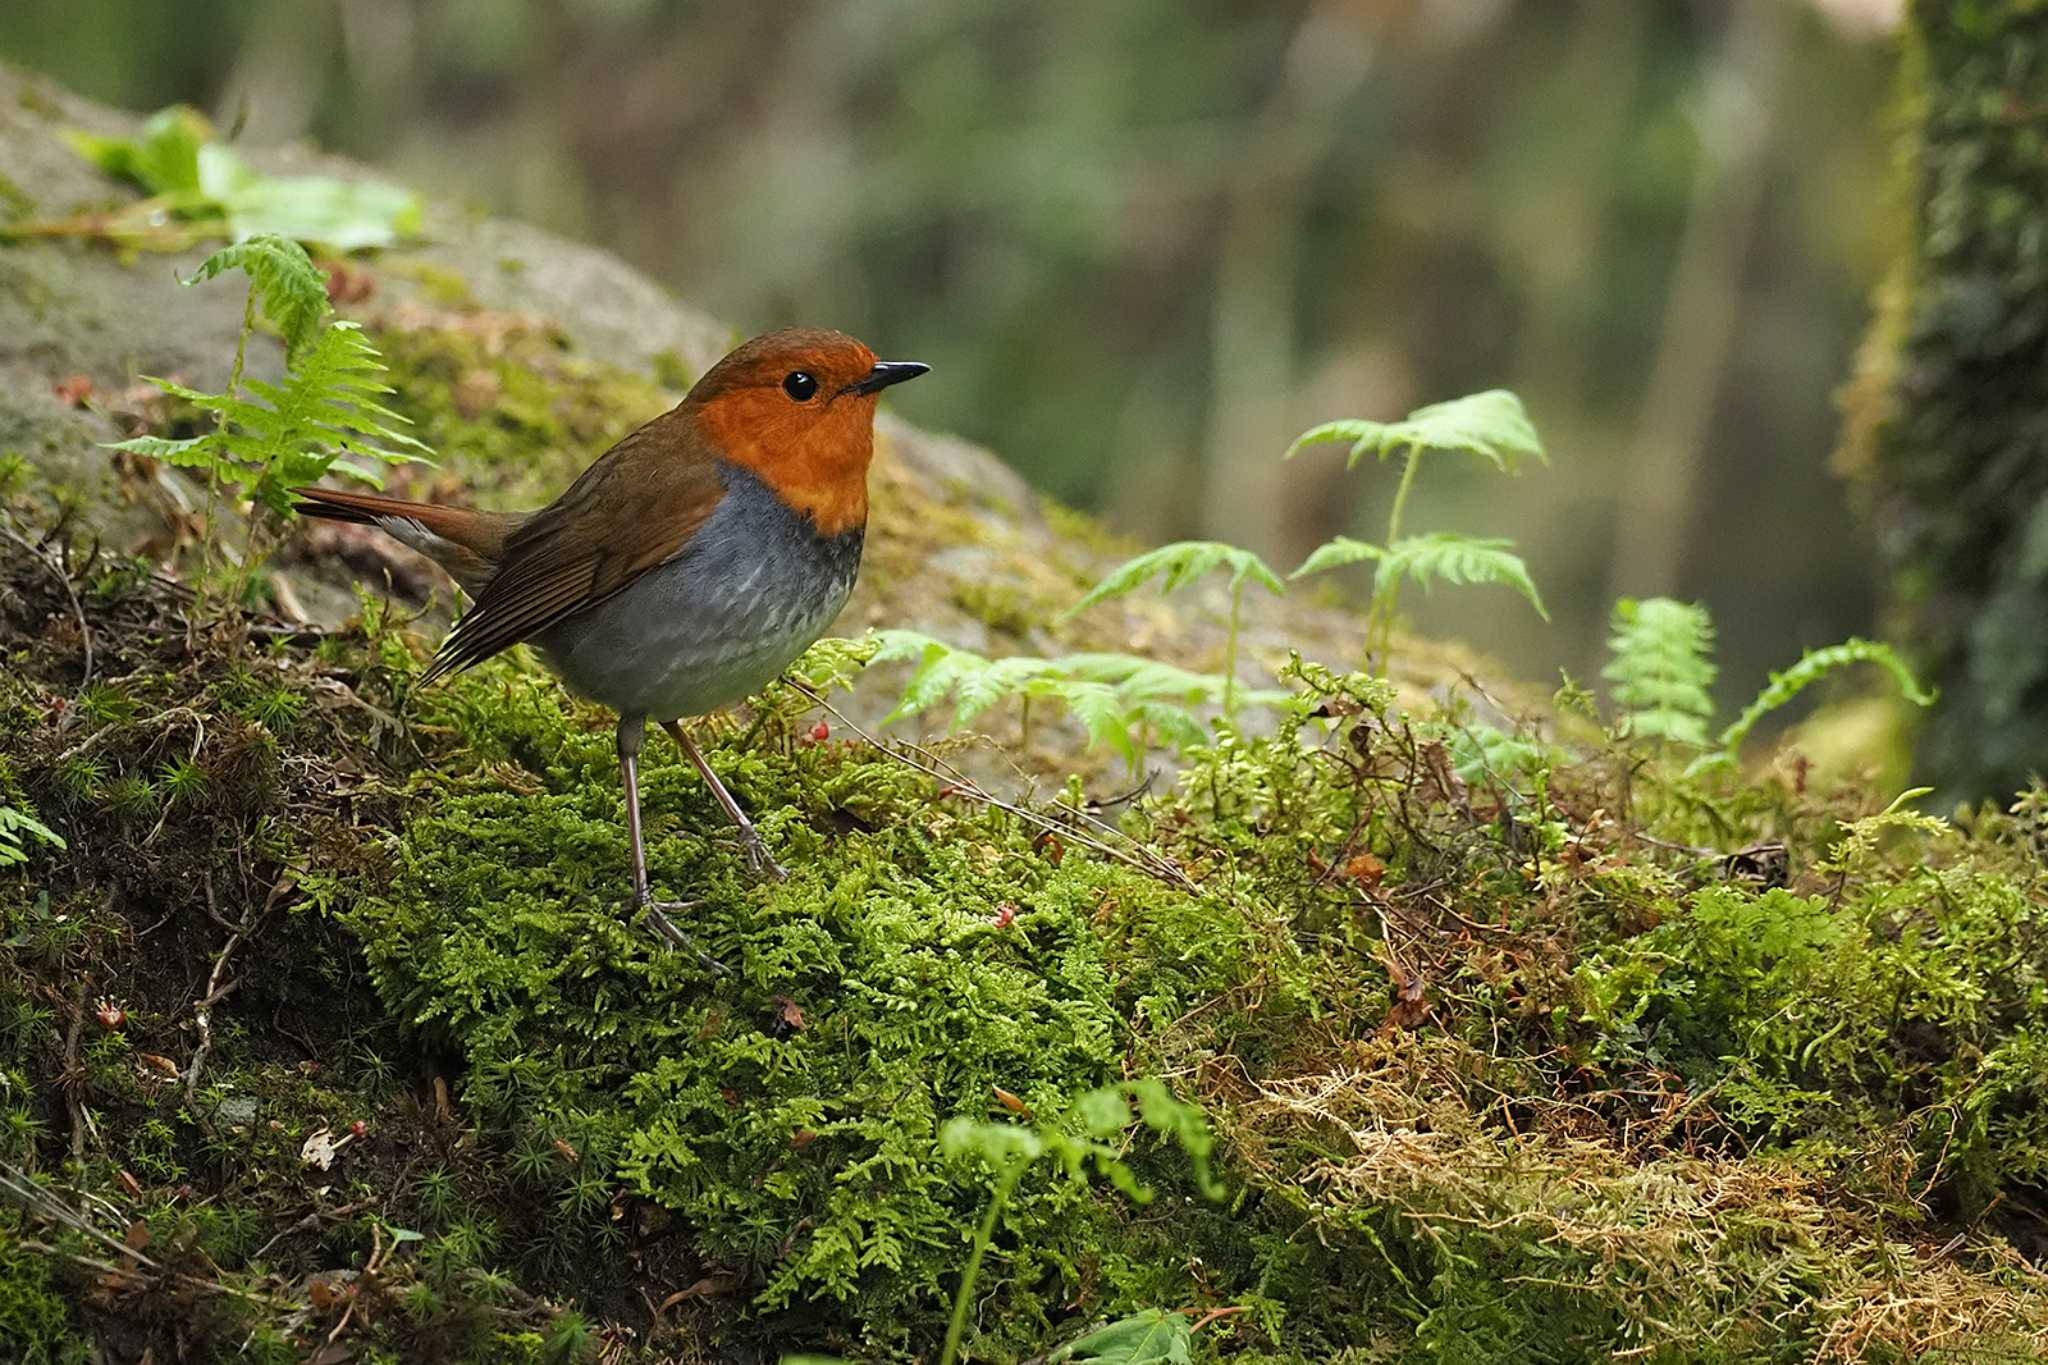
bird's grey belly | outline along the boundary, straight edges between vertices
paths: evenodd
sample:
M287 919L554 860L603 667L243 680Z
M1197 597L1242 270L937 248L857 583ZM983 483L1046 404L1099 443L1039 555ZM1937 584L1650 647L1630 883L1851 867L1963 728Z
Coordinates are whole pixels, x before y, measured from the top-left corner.
M771 682L831 625L851 593L860 557L860 533L823 541L750 476L734 476L719 507L679 556L649 570L621 592L543 632L534 642L572 690L624 714L662 721L702 714L744 699Z

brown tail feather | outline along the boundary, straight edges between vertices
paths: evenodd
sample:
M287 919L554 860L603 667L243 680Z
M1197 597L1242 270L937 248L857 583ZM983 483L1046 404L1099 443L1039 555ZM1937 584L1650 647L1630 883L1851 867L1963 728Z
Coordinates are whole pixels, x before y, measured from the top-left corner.
M297 510L308 516L374 526L438 562L472 593L491 576L503 554L506 539L523 519L515 515L416 502L373 494L309 487L298 490Z

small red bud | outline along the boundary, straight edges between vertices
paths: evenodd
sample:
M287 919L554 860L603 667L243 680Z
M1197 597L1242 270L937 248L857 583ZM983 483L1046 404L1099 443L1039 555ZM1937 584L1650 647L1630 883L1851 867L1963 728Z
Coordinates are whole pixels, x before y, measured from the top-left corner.
M365 1121L358 1119L351 1123L349 1129L350 1135L356 1139L363 1139L367 1134L367 1125Z
M820 720L810 730L809 737L813 743L822 743L828 740L830 736L830 727L826 721Z
M1014 904L1006 902L1001 905L996 913L988 921L991 927L1000 930L1009 927L1015 920L1017 908Z

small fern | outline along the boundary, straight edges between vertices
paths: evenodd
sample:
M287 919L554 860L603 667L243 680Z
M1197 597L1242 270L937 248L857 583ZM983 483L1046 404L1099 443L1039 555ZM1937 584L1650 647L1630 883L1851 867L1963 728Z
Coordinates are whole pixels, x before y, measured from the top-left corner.
M1181 751L1207 738L1191 706L1220 703L1232 686L1227 678L1194 673L1138 656L1094 652L1055 659L1021 656L991 659L915 631L887 630L873 633L874 648L867 663L910 662L914 667L887 721L920 714L951 704L953 728L967 725L1000 702L1017 699L1025 708L1027 726L1031 704L1041 700L1061 707L1085 730L1091 745L1106 745L1136 770L1150 745L1161 741ZM1244 694L1243 699L1266 705L1285 698L1286 692L1262 690Z
M1550 618L1524 561L1512 551L1512 541L1500 538L1479 538L1443 532L1396 541L1385 547L1340 536L1318 548L1290 577L1298 578L1369 560L1376 562L1373 596L1375 602L1393 597L1403 579L1412 579L1427 589L1434 578L1458 585L1481 583L1510 587L1524 597L1546 622Z
M1282 458L1290 458L1311 445L1340 442L1350 445L1346 468L1354 467L1369 453L1383 460L1398 452L1413 453L1430 449L1474 454L1491 462L1500 472L1514 474L1523 459L1548 460L1535 429L1517 395L1507 390L1491 390L1417 409L1400 422L1382 423L1359 419L1338 420L1314 427L1297 437Z
M1424 452L1437 450L1478 455L1504 474L1518 474L1525 459L1547 463L1547 456L1518 396L1504 390L1492 390L1419 409L1397 423L1352 419L1324 423L1300 435L1284 455L1289 459L1312 444L1348 443L1347 468L1353 468L1369 453L1383 460L1400 451L1406 456L1381 545L1339 536L1314 551L1290 577L1298 578L1370 560L1377 564L1371 600L1375 636L1383 659L1389 648L1402 580L1411 578L1427 586L1436 577L1455 584L1490 583L1514 588L1546 620L1550 619L1524 561L1514 553L1511 540L1438 533L1404 539L1401 534L1405 509Z
M1931 706L1938 698L1938 692L1923 689L1903 659L1888 645L1853 637L1837 645L1807 651L1790 669L1771 672L1768 683L1719 738L1720 747L1732 757L1761 718L1792 700L1808 686L1836 670L1861 662L1876 663L1890 675L1906 700L1919 707Z
M62 851L67 847L65 839L36 819L30 810L0 802L0 869L26 863L29 843L48 845Z
M275 236L256 238L216 251L185 284L195 284L239 268L250 278L243 325L227 386L219 393L202 392L159 378L151 383L214 417L213 429L193 438L136 437L110 447L205 473L213 490L225 485L283 518L292 515L291 491L334 471L381 488L378 467L422 460L431 453L421 442L397 429L406 420L378 401L389 392L380 356L354 323L332 319L322 276L299 244ZM286 347L287 369L282 384L243 378L247 347L259 311L277 327ZM214 536L210 523L206 529L209 556Z
M1710 692L1717 672L1713 662L1714 628L1706 607L1663 598L1623 599L1614 604L1609 645L1612 658L1601 672L1622 715L1623 730L1632 736L1660 738L1701 747L1708 746L1708 727L1715 712Z
M1247 582L1255 582L1277 596L1286 593L1285 583L1256 553L1216 541L1183 541L1162 546L1128 560L1105 577L1064 614L1069 617L1103 601L1131 593L1155 577L1162 579L1161 592L1168 595L1221 567L1229 568L1230 601L1221 704L1226 719L1234 715L1239 698L1236 681L1243 592Z
M1877 664L1894 680L1905 699L1918 707L1933 705L1939 694L1922 687L1902 658L1888 645L1855 637L1836 645L1806 651L1790 669L1771 672L1767 685L1712 742L1707 736L1714 712L1710 693L1716 672L1713 662L1714 626L1705 606L1656 598L1616 602L1609 646L1613 657L1601 675L1609 681L1627 734L1659 737L1716 751L1697 759L1692 769L1733 762L1746 738L1763 718L1792 701L1803 690L1833 672L1863 661Z

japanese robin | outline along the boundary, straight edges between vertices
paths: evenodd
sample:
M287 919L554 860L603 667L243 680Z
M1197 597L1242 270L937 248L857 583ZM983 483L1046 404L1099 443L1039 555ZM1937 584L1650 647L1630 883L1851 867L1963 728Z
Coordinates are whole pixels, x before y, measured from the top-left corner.
M851 594L862 554L877 394L928 370L918 362L879 361L862 342L829 330L786 329L751 339L714 364L675 408L640 427L606 451L550 505L529 514L500 513L319 488L301 489L299 510L309 515L374 526L444 566L475 602L448 635L422 681L472 667L520 641L530 641L571 690L618 713L617 744L631 853L632 902L670 943L694 949L649 888L638 799L637 762L650 719L668 730L737 827L751 869L779 879L786 875L680 723L750 696L776 677L831 624Z

